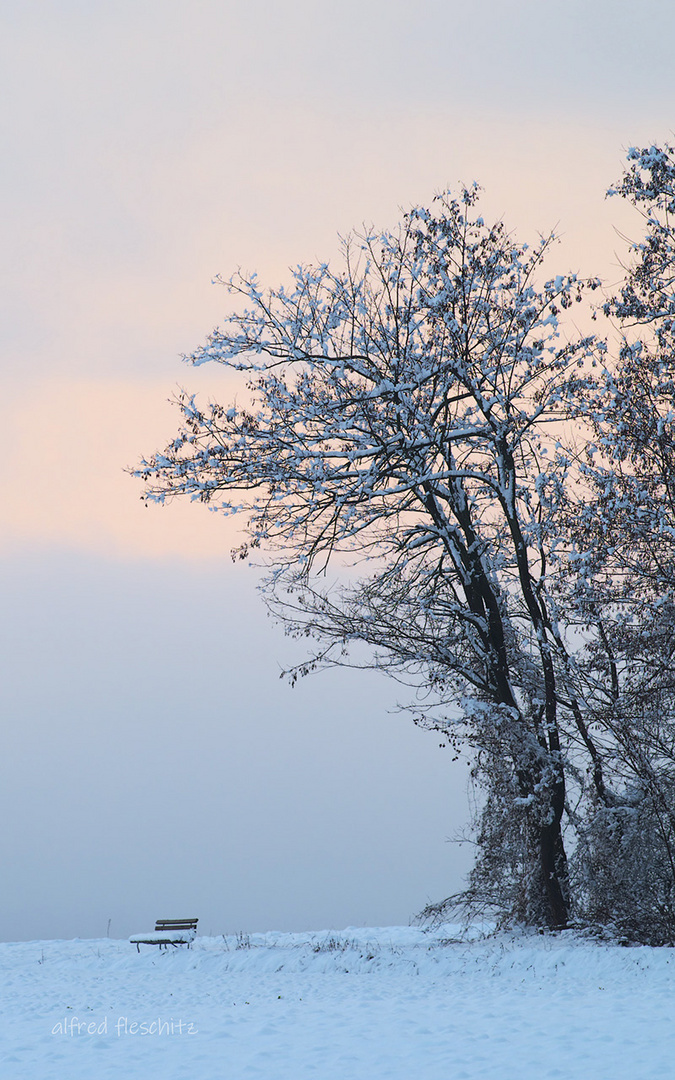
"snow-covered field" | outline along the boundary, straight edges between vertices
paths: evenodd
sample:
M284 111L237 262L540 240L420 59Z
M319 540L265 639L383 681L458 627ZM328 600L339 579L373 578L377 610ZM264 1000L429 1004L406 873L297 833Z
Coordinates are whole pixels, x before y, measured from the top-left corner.
M0 944L0 1077L4 1080L101 1080L108 1078L175 1080L451 1080L542 1080L546 1078L597 1080L661 1080L675 1075L675 950L612 946L582 941L573 937L502 936L489 940L447 942L448 929L431 933L412 928L349 929L339 932L198 938L192 949L159 950L106 939Z

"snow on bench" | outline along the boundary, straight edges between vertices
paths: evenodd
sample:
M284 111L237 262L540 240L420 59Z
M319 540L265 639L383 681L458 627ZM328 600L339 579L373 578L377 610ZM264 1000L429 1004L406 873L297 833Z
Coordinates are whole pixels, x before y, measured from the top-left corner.
M132 935L129 939L130 943L136 944L138 953L140 953L140 944L158 945L160 950L170 944L174 946L185 944L189 948L196 935L197 917L188 919L157 919L154 931Z

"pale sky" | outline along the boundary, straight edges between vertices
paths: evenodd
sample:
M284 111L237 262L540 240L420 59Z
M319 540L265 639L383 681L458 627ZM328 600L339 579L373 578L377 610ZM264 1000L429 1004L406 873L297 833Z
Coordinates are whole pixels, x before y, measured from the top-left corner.
M226 0L8 0L0 6L0 127L3 142L0 328L6 441L1 470L2 700L0 939L100 935L120 936L149 927L157 916L199 915L205 931L301 929L406 921L427 902L459 888L469 853L445 842L462 828L467 815L465 770L393 709L396 690L377 675L331 672L291 690L277 675L299 648L266 620L252 570L229 562L234 527L198 506L143 509L137 484L122 470L169 439L177 419L166 402L178 385L228 399L238 388L221 369L193 371L180 362L223 317L229 298L211 279L243 266L276 285L289 265L335 255L338 236L366 222L394 226L401 207L430 200L438 190L476 179L485 188L484 210L526 239L557 226L563 237L551 260L551 273L573 269L617 280L624 245L615 230L639 234L638 221L603 192L619 177L628 145L673 139L675 7L662 3L431 0L231 3Z

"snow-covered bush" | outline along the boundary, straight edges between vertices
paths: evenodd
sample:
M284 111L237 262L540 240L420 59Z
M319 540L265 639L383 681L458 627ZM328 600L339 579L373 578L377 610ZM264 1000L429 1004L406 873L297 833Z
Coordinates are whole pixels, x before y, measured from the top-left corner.
M624 793L621 803L613 807L597 806L585 822L571 861L571 875L574 888L576 912L581 924L608 928L626 940L653 945L675 945L675 870L673 862L675 836L667 808L675 805L675 784L671 781L666 790L658 795L637 788Z

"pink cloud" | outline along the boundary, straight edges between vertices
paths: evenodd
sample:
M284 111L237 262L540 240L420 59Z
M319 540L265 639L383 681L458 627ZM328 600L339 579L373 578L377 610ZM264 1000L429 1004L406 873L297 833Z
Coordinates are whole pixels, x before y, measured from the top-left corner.
M198 559L221 555L227 560L231 548L240 542L237 524L198 505L174 504L163 508L141 504L142 484L123 470L136 464L141 456L163 446L177 428L178 414L167 402L167 387L161 383L110 381L91 382L55 380L43 382L18 402L7 421L9 453L3 463L2 498L4 523L0 548L5 554L24 547L60 545L124 557L178 557Z

